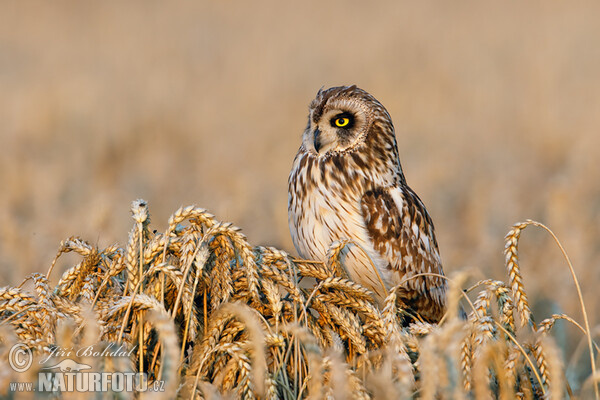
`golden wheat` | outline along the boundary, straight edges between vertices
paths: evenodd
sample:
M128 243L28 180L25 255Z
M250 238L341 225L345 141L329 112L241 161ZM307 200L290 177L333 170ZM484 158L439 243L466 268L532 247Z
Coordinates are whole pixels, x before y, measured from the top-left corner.
M459 398L561 398L572 390L564 378L565 370L558 347L547 335L559 319L574 324L590 341L589 330L567 315L552 315L535 327L520 271L517 248L521 231L533 221L515 225L507 236L506 257L510 283L486 279L463 291L468 274L462 273L450 280L450 311L439 326L423 323L399 300L403 285L391 289L380 310L370 291L346 278L342 254L349 241L332 244L325 263L296 259L273 247L251 247L236 226L217 221L206 210L192 206L179 209L170 217L165 233L152 233L147 203L137 199L132 205L134 225L125 249L113 245L101 250L74 236L62 242L47 274L31 274L34 295L23 286L0 288L0 329L12 329L0 345L3 354L17 340L34 349L39 358L53 346L123 343L133 350L126 368L147 373L150 379L165 381L164 398L216 398L225 394L240 398L294 399L299 398ZM49 278L61 254L74 251L83 258L73 267L66 270L52 289ZM85 360L101 371L114 371L120 360ZM516 335L515 312L530 335ZM465 320L461 317L460 297L472 308ZM467 294L477 288L481 289L472 303Z

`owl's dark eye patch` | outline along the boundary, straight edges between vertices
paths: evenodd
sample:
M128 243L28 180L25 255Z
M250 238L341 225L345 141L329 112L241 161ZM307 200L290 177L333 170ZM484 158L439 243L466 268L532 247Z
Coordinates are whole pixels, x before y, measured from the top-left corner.
M352 114L347 112L343 112L343 113L338 114L331 119L330 122L331 126L333 127L345 129L349 129L353 127L354 125L354 118Z

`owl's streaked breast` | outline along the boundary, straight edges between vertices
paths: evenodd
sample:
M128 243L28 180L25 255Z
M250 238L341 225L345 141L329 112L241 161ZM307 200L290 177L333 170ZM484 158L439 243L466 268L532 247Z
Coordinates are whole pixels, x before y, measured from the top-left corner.
M295 161L289 181L289 223L293 241L300 256L307 259L325 260L326 254L332 243L340 240L349 239L358 244L362 249L350 245L342 252L341 256L352 280L358 282L371 289L381 298L385 297L385 290L381 286L378 274L382 277L386 286L390 286L391 274L384 261L374 249L368 234L360 209L360 199L368 186L385 184L381 178L376 178L352 165L348 165L348 158L342 161L324 157L317 157L301 151ZM373 271L373 267L377 268L378 272Z

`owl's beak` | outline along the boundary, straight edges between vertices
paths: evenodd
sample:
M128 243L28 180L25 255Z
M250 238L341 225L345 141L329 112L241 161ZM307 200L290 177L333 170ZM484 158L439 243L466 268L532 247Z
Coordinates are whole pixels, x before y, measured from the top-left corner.
M314 132L314 147L316 152L318 153L322 145L321 141L320 140L321 131L317 128Z

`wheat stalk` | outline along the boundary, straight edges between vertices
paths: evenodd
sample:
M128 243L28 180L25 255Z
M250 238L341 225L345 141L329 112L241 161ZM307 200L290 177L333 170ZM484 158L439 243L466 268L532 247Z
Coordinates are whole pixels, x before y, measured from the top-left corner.
M527 222L515 224L505 237L506 241L505 250L505 261L509 276L509 284L512 289L513 295L520 318L520 322L521 326L531 322L531 312L525 289L522 282L522 278L518 261L518 242L521 232L528 224Z

